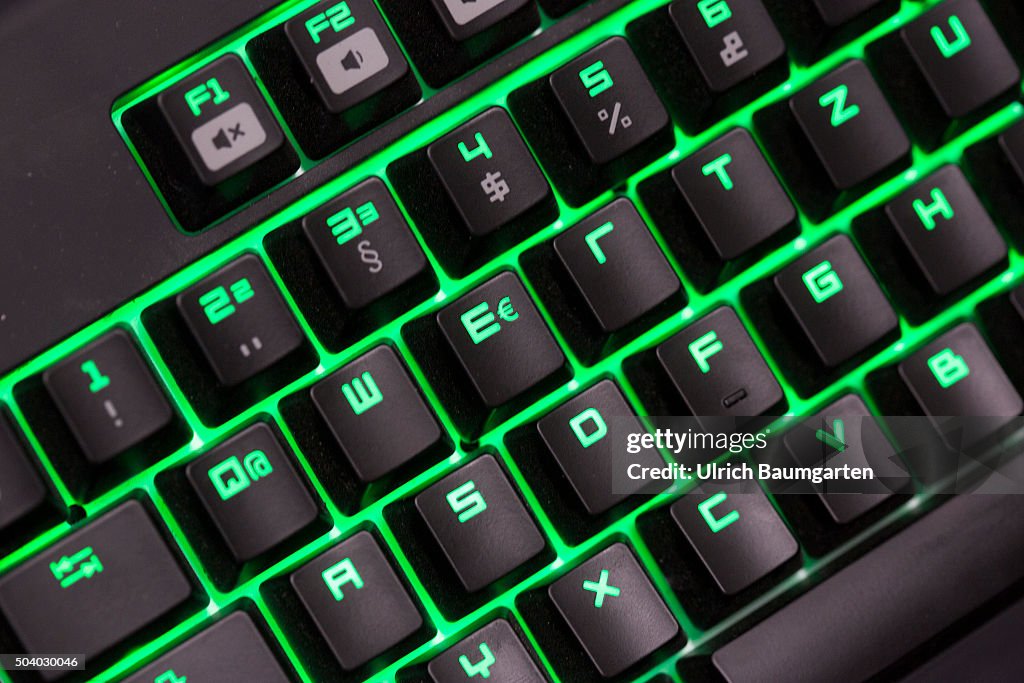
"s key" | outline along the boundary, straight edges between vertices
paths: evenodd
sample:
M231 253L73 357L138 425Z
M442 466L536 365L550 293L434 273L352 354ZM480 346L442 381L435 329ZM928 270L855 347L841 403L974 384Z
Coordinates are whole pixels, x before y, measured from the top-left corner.
M226 266L179 295L176 300L177 307L221 384L231 387L240 384L272 366L302 345L303 337L298 325L259 258L252 254L247 254Z
M150 626L166 623L186 606L193 594L193 586L142 504L132 499L97 518L0 578L0 611L24 652L31 654L81 653L90 671L95 666L92 662ZM56 680L58 672L42 672L45 680Z
M161 430L172 421L174 414L165 394L127 332L118 329L101 338L43 374L43 381L87 458L92 464L103 464Z

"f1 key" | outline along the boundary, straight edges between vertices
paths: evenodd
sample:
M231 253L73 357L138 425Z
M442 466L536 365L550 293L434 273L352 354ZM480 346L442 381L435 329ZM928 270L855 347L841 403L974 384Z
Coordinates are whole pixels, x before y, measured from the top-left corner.
M268 156L284 143L284 135L240 58L235 55L226 55L160 95L158 101L160 109L203 183L214 186Z

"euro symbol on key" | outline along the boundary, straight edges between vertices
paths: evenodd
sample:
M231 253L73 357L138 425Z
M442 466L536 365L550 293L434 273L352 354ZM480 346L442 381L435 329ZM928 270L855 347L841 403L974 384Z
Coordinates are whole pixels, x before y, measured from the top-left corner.
M503 320L511 322L517 320L520 314L514 309L509 297L506 296L499 301L498 308L498 314Z

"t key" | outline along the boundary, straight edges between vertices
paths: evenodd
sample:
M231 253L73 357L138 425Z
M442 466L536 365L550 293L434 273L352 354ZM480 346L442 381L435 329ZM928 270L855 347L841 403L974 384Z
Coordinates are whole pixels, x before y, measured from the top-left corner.
M434 171L457 208L470 235L483 236L496 231L550 198L552 191L506 111L495 106L428 146L427 154Z
M92 660L116 647L145 628L164 621L187 604L193 593L192 585L141 503L132 499L77 530L56 544L0 578L0 612L7 621L23 652L31 654L80 653L89 667ZM58 672L43 672L43 679L54 680Z
M303 219L303 230L347 308L353 310L362 309L396 291L428 269L428 262L402 214L384 183L376 178L371 178L348 191Z
M614 36L553 73L550 77L551 88L593 163L600 166L616 160L668 127L670 123L669 117L657 94L625 39Z
M284 30L329 112L341 113L400 80L409 70L408 63L373 0L329 0L320 3L285 23Z
M415 498L415 506L466 590L472 592L479 590L519 567L545 549L545 541L527 510L492 455L482 456L431 486Z
M311 391L312 400L362 482L375 481L429 450L443 440L443 433L433 413L426 404L395 351L389 346L379 346L315 385Z
M221 534L236 561L243 563L260 556L305 528L316 519L318 512L316 505L270 427L264 423L257 423L188 465L186 471L190 483Z
M43 381L90 463L100 464L108 461L156 433L171 422L174 415L168 400L127 332L119 329L106 335L44 373Z
M969 447L982 441L1009 423L1024 410L1024 402L973 324L964 322L923 347L899 365L899 374L923 411L951 448Z
M288 683L291 679L284 671L250 616L244 612L235 612L197 634L124 681L124 683L186 683L190 680L201 681L217 681L221 683L246 683L257 680L266 683Z
M806 88L789 100L789 106L836 189L850 190L883 172L906 156L910 150L910 142L864 63L853 59Z
M178 308L220 382L226 386L235 386L267 369L300 347L303 342L303 336L296 322L257 255L247 254L180 294L176 300Z
M698 418L716 416L746 418L765 414L784 400L782 389L736 314L731 308L721 307L662 343L656 350L658 361L683 399L692 415Z
M548 588L549 597L601 675L605 677L616 676L654 652L679 633L679 625L626 545L618 543L607 548L561 578Z
M415 633L424 624L421 615L371 534L363 530L324 553L291 575L290 583L344 671L353 671Z
M997 229L958 166L946 165L885 206L885 212L911 254L935 294L946 295L967 284L1006 259L1007 247Z
M836 236L794 261L774 277L774 284L824 364L835 368L870 347L898 329L898 321L893 309L849 238L845 236Z
M240 58L235 54L222 57L160 95L158 101L160 109L203 183L214 186L269 155L284 143L284 135Z
M786 46L760 0L735 0L712 2L694 2L687 0L674 2L669 9L670 15L711 90L716 93L724 92L770 65L784 55Z
M524 644L506 619L497 619L460 641L430 662L427 669L433 683L447 683L480 677L490 683L543 683L547 680L540 672Z
M558 373L566 363L565 357L517 276L510 272L503 272L470 292L436 314L436 321L469 378L476 393L486 407L492 409L502 406Z

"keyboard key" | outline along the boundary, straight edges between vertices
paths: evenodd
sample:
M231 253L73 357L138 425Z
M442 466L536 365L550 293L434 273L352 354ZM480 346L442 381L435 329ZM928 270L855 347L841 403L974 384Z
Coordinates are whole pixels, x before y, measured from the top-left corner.
M315 385L310 392L314 404L361 481L367 483L378 480L419 456L436 450L444 441L444 435L435 416L424 400L395 351L389 346L379 346Z
M358 310L369 306L397 292L429 269L427 259L384 183L376 178L371 178L348 191L303 219L303 230L348 310Z
M1013 91L1019 91L1021 72L1003 43L997 31L977 0L948 0L900 30L900 36L946 115L951 119L963 118Z
M89 670L100 671L103 655L125 644L128 639L149 627L167 623L187 608L193 593L193 586L142 504L132 499L84 526L0 578L0 611L18 641L19 651L32 654L74 653L82 655ZM44 680L53 680L58 677L56 672L43 672Z
M1019 121L999 133L967 148L964 152L961 163L966 175L977 194L981 199L987 212L1010 244L1018 249L1024 248L1024 121Z
M859 61L849 61L802 91L789 100L789 105L803 132L836 189L850 190L884 173L903 159L910 152L910 143L899 123L864 63Z
M427 670L433 683L448 683L478 676L485 679L490 683L543 683L548 680L541 673L526 646L506 619L496 619L454 645L428 663Z
M517 569L545 549L545 541L532 518L493 456L485 454L434 484L415 498L415 507L467 592L475 592Z
M796 260L774 276L773 282L799 326L813 346L822 363L831 368L839 366L871 348L898 330L898 321L894 311L851 241L847 236L836 236Z
M509 106L544 168L563 197L571 206L580 206L627 178L671 149L675 137L669 116L626 39L613 37L571 61L548 76L516 90L509 96Z
M320 634L344 671L349 672L356 670L417 632L424 623L420 613L371 534L362 530L321 555L291 575L291 585Z
M1006 261L1007 246L960 169L954 165L946 165L885 206L885 212L934 293L940 296L950 294Z
M754 481L705 481L670 506L671 517L699 557L721 591L733 596L768 575L798 553L798 544L761 489Z
M1015 172L1021 183L1024 183L1024 123L1018 122L1000 135L998 139L1000 146Z
M614 161L657 134L669 124L668 115L626 41L621 38L612 38L556 71L550 76L550 84L564 112L594 164L601 165Z
M16 523L27 518L43 506L47 497L47 489L36 468L30 461L21 441L7 418L6 410L0 405L0 483L0 530L5 532ZM6 544L0 544L1 549Z
M159 107L203 183L213 187L267 157L284 143L284 135L240 58L235 55L226 55L158 96Z
M923 412L950 448L967 448L977 445L1003 428L1024 410L1024 401L1011 383L974 325L970 323L963 323L924 346L897 366L900 376Z
M220 383L229 387L238 385L264 371L303 345L302 332L257 255L247 254L221 269L179 295L176 300L177 307Z
M540 16L534 3L527 0L473 0L467 3L460 0L380 0L379 4L397 33L423 79L432 87L439 89L529 35L539 26Z
M452 38L458 41L463 41L480 32L495 25L503 19L527 5L530 0L477 0L467 3L462 0L431 0Z
M654 493L649 482L624 476L627 463L646 468L664 467L664 461L655 448L642 448L639 453L622 457L616 449L609 428L613 424L624 433L646 433L645 429L615 384L609 380L603 380L560 406L537 422L536 428L546 446L548 458L552 456L588 515L601 515L639 491Z
M832 49L875 26L898 11L901 3L897 0L763 0L766 7L776 22L795 61L801 64L808 64L819 59Z
M1019 560L1019 549L1024 540L1024 501L1015 495L955 495L936 509L714 653L713 664L730 683L794 680L794 661L799 663L799 681L869 680L997 595L1024 575L1024 565Z
M700 3L679 0L668 7L670 16L712 92L723 93L784 57L785 44L760 0L716 0Z
M549 597L600 674L605 677L616 676L638 663L674 638L680 631L678 624L627 546L619 542L607 548L561 578L548 588Z
M348 0L341 2L325 0L285 23L284 31L328 111L340 114L401 80L410 70L402 52L372 0Z
M673 297L678 298L681 284L641 217L628 199L620 198L554 239L553 245L558 258L587 304L603 334L610 335L635 323Z
M102 464L138 445L171 423L174 413L165 395L128 333L118 329L99 339L44 373L43 381L90 463Z
M388 171L404 204L444 268L453 274L464 275L492 256L556 219L558 208L548 183L508 114L500 107L492 107L421 150L392 164Z
M565 377L566 358L516 275L511 272L503 272L463 296L437 313L434 321L442 339L435 339L432 329L424 331L425 339L411 338L410 342L434 389L441 394L460 431L476 436L515 407ZM408 333L418 338L421 330L411 329Z
M673 168L672 178L685 199L689 210L687 220L699 226L722 261L734 260L793 225L797 217L795 209L749 133L743 129L734 129L689 157Z
M538 3L548 16L555 17L559 17L567 13L576 8L587 4L591 0L538 0Z
M806 421L786 434L784 441L789 454L798 466L834 469L845 466L872 469L874 479L862 481L843 480L829 481L813 488L833 521L840 524L847 524L889 499L893 492L903 489L909 481L906 469L899 460L895 450L880 430L876 421L859 396L848 394L834 402Z
M785 403L782 389L737 315L731 308L721 307L662 343L655 351L658 363L685 405L685 409L703 425L709 417L737 417L737 426L753 417L768 414Z
M487 235L509 224L539 204L549 200L552 195L544 177L508 115L502 108L493 107L427 147L427 155L435 173L458 210L471 237Z
M188 465L186 471L189 482L218 530L236 562L242 564L263 555L310 525L317 518L318 510L308 490L270 427L264 423L256 423Z
M286 683L291 680L271 650L252 618L244 612L236 612L216 622L127 679L124 683L184 683L188 680L203 681L218 681L222 683L245 683L258 680L268 683Z

